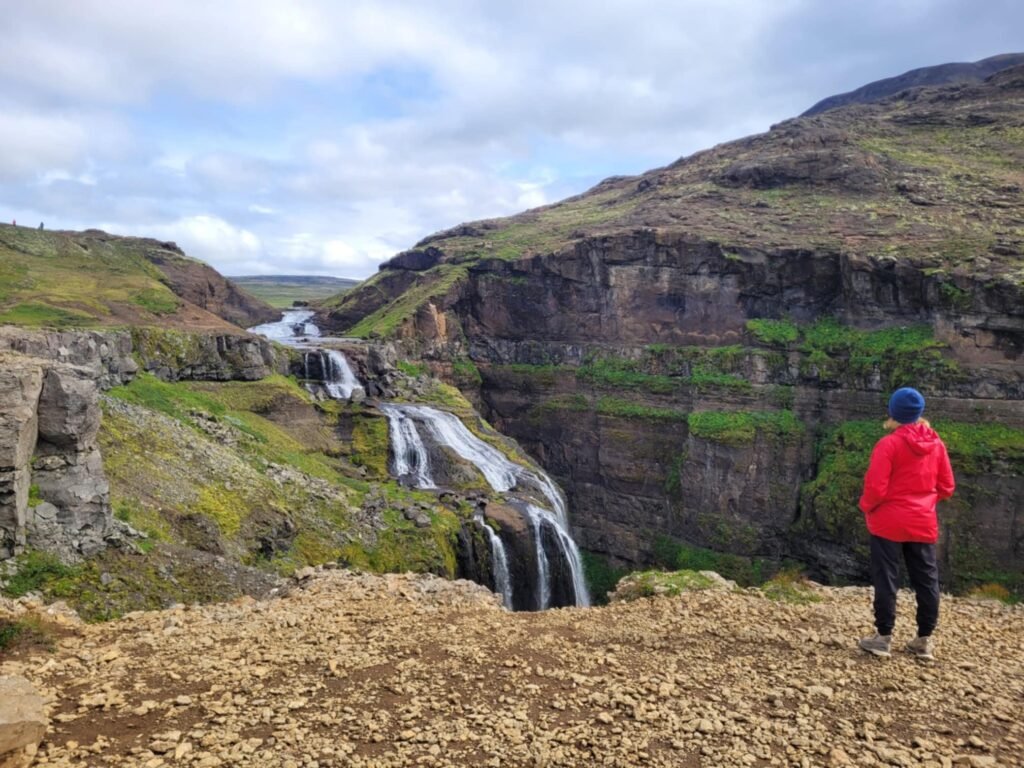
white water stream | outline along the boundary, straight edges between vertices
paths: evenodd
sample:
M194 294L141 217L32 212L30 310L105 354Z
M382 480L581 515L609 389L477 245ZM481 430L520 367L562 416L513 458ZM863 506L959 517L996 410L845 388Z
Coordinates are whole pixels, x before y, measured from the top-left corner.
M500 451L476 436L453 414L426 406L383 403L379 407L388 419L395 474L399 477L409 477L417 488L432 489L437 487L430 468L429 454L419 429L420 425L436 444L445 446L478 469L495 491L506 492L517 488L541 494L550 504L551 510L524 501L524 514L531 528L536 549L537 585L536 603L542 609L550 606L552 590L550 565L543 546L543 530L546 525L554 531L556 543L570 568L576 605L589 606L589 595L585 584L580 553L568 530L567 510L561 491L546 473L513 462ZM286 345L303 349L307 380L309 375L311 357L318 355L323 387L333 399L347 400L362 386L342 352L315 346L320 336L319 328L309 321L315 313L310 310L290 310L284 312L281 320L252 327L249 331ZM482 517L473 519L485 530L490 546L495 587L502 595L505 605L511 609L513 593L507 551L500 538Z
M411 465L427 467L428 457L424 442L417 432L420 425L437 444L449 448L464 460L476 466L495 491L506 492L518 487L531 489L543 495L550 503L554 511L527 503L525 513L530 523L537 551L538 587L537 603L542 608L549 607L551 595L551 571L542 543L542 529L545 524L554 528L556 542L570 568L576 605L589 605L589 595L585 584L580 553L567 528L565 503L558 488L546 473L516 464L496 448L477 437L453 414L422 405L385 404L380 407L388 417L396 460L396 472L400 475L412 473L402 470L407 464L399 464L399 455L420 454ZM417 440L412 439L406 430L410 425L417 434ZM427 473L429 484L418 487L434 487L434 479Z
M430 472L429 455L413 420L403 411L403 407L390 404L380 404L379 409L385 413L388 419L391 445L395 460L394 473L400 478L409 476L413 478L415 486L422 489L431 489L436 487Z
M484 519L482 515L477 515L473 518L485 532L488 538L491 553L492 569L495 583L494 588L501 593L505 607L511 610L513 606L513 595L511 577L509 568L507 552L503 543L498 535Z
M310 310L290 310L284 312L281 320L256 326L247 330L253 333L292 347L303 349L305 374L305 379L310 380L310 358L317 358L322 375L322 385L332 399L347 400L358 390L363 389L348 360L341 351L312 346L311 342L319 339L321 335L318 327L309 321L315 313ZM314 390L307 384L307 389Z

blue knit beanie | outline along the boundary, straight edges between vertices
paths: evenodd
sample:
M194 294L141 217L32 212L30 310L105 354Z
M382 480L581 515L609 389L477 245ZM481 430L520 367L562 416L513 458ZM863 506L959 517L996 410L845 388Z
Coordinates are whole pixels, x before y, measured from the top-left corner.
M917 421L921 416L925 407L925 400L921 393L914 388L906 387L894 392L889 400L888 411L891 418L902 424L908 424Z

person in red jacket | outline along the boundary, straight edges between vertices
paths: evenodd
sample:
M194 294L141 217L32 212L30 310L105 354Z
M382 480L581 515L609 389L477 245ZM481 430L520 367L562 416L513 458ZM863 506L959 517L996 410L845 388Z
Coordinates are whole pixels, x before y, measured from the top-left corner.
M925 398L915 389L907 387L895 391L889 401L886 427L893 431L875 444L864 481L863 493L859 502L871 539L870 548L876 634L859 640L859 648L875 655L889 657L896 614L897 591L900 584L900 559L905 562L917 602L917 636L905 649L923 660L934 659L933 633L938 621L940 599L936 547L938 537L937 502L953 495L955 484L946 446L923 416Z

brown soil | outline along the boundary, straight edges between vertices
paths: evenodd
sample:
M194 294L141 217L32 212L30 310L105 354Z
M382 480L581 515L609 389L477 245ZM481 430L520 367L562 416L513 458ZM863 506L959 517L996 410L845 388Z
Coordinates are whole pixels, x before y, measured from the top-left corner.
M40 765L340 766L543 766L978 765L1024 765L1024 727L1018 714L1024 695L1024 609L997 604L946 599L937 662L927 665L897 651L886 661L858 652L855 638L869 628L869 590L822 589L822 602L800 605L772 602L755 592L694 592L598 608L512 614L498 608L491 595L475 585L426 577L361 575L337 570L318 575L284 598L136 614L108 624L81 627L79 635L62 639L57 650L3 663L1 671L23 673L53 697L54 722L42 747ZM898 627L905 640L912 624L912 598L904 597Z

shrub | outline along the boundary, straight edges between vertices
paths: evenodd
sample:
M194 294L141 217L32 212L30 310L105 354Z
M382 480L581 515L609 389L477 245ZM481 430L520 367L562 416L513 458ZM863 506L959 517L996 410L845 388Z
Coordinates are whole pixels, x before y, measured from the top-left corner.
M61 562L56 556L41 551L31 550L22 555L17 559L18 569L8 581L4 589L5 593L13 597L20 597L30 592L38 591L51 582L71 576L74 570Z
M753 319L746 322L746 329L752 333L757 340L765 344L773 346L786 346L796 341L799 336L799 329L795 324L787 320Z
M977 587L968 592L968 597L979 599L999 601L1008 604L1014 604L1019 601L1006 587L1001 584L995 583L989 583Z

